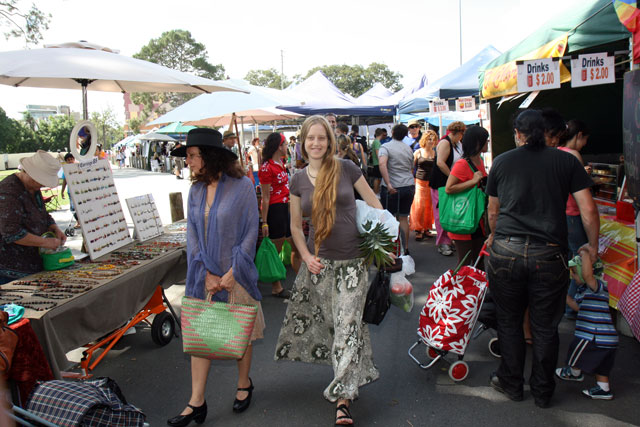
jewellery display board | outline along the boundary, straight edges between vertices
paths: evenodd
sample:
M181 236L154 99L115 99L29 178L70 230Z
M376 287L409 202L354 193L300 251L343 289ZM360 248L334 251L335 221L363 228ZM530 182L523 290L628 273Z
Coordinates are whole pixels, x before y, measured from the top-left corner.
M134 226L135 234L140 242L156 237L163 234L163 229L161 220L152 193L127 199L126 201Z
M71 164L64 164L63 167L69 190L84 237L87 248L91 259L94 260L132 242L114 182L113 176L107 160L95 158L89 161Z

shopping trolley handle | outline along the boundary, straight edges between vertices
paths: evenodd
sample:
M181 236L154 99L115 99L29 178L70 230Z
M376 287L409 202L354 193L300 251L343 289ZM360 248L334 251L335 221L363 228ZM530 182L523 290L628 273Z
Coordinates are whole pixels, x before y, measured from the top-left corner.
M487 246L486 243L484 243L479 253L479 255L474 264L474 267L477 267L477 265L482 257L483 256L489 256L489 252L486 250Z

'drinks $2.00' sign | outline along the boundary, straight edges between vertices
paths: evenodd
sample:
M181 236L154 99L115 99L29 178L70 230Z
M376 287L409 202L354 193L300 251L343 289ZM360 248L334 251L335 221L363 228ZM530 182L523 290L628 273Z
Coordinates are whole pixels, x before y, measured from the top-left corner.
M560 88L561 83L560 78L560 61L556 58L543 58L540 59L517 62L517 87L518 93Z
M590 54L579 55L577 59L572 59L571 62L572 87L578 87L595 85L611 83L615 83L614 56L606 53L594 53Z

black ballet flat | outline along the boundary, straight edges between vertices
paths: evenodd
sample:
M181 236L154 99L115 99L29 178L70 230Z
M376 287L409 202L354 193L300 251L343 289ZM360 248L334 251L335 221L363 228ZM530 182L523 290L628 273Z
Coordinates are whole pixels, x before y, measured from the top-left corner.
M233 412L240 413L246 410L249 406L251 401L252 393L254 386L250 377L250 386L246 388L237 388L237 391L248 391L248 396L243 400L235 399L233 405Z
M193 419L197 424L201 424L205 421L207 414L207 406L206 401L202 405L198 407L188 404L187 406L192 409L192 413L185 415L179 415L167 420L167 425L174 427L185 427L190 424Z

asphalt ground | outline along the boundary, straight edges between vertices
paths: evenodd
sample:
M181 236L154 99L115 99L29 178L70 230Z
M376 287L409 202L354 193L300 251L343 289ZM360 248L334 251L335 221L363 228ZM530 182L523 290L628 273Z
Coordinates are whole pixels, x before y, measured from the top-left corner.
M416 243L411 235L410 248L417 272L408 278L414 286L416 301L410 314L392 307L381 326L370 326L375 361L381 375L379 380L360 389L360 397L352 405L353 419L358 426L541 426L609 426L640 425L640 342L622 335L610 383L616 398L611 401L595 401L582 396L581 390L592 386L596 381L588 375L583 383L558 382L550 408L540 409L536 407L526 385L524 402L512 402L489 386L489 375L497 368L498 360L488 351L488 342L496 334L489 329L469 344L464 359L470 366L469 377L457 384L448 377L448 364L441 361L428 370L422 370L408 357L407 350L416 340L419 314L426 300L428 289L438 276L455 265L455 258L438 255L433 238ZM255 388L250 408L240 415L232 412L237 374L236 363L214 361L209 376L206 397L210 412L204 426L334 426L334 405L323 399L322 392L333 377L330 366L274 361L275 344L286 309L286 302L270 295L270 285L260 284L264 296L262 304L266 322L265 339L255 342L251 375ZM96 376L108 376L117 381L129 402L143 409L151 426L166 425L166 420L183 409L190 396L189 358L182 352L181 339L175 338L163 348L153 344L148 327L138 327L135 334L125 336L92 372ZM152 192L164 223L169 223L168 192L183 191L185 203L189 182L176 180L173 176L128 169L120 171L116 169L114 174L121 199ZM573 332L573 322L564 319L560 326L561 343L559 365L563 363ZM167 295L178 312L185 285L177 284L167 289ZM56 220L70 222L68 210L53 213ZM289 267L285 288L291 288L295 276ZM423 344L416 353L426 362ZM79 245L79 237L70 238L70 246ZM78 358L77 351L69 357Z

